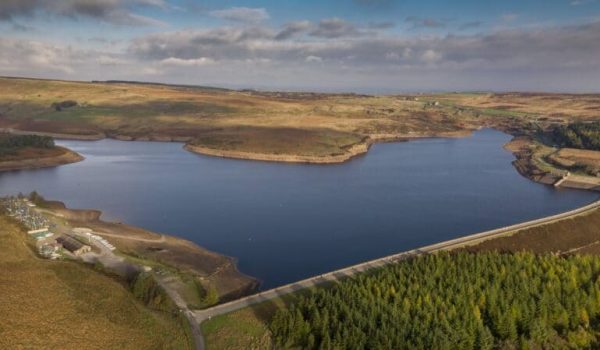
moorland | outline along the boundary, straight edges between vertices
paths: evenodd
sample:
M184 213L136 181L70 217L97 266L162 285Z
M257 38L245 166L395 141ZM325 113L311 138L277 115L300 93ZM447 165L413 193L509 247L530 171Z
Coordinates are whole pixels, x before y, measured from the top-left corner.
M465 136L475 129L486 127L495 128L515 136L515 142L506 146L518 157L515 166L520 173L536 181L554 184L570 173L563 186L591 189L598 187L595 143L600 107L600 94L509 93L457 93L372 96L348 93L334 94L299 92L270 92L250 90L232 90L199 86L183 86L115 81L103 82L81 82L12 78L0 78L0 130L17 134L22 133L88 140L106 138L131 140L180 141L188 151L215 156L274 161L321 163L342 162L368 151L370 145L377 142L400 141L426 137L452 137Z
M515 136L505 147L516 155L515 168L529 179L552 185L598 190L600 107L600 95L586 94L515 93L474 93L410 94L381 96L292 92L272 92L125 82L78 82L13 78L0 78L0 129L5 140L21 135L35 135L45 142L11 148L0 159L0 170L23 167L24 162L43 164L41 158L50 159L68 150L46 143L48 137L93 140L108 138L131 141L183 141L187 150L205 155L273 161L319 163L342 162L369 151L370 144L427 137L465 137L478 128L492 127ZM557 344L564 347L593 347L599 344L597 297L597 258L572 255L598 253L598 212L585 216L537 227L471 247L468 252L416 259L325 288L289 296L211 319L202 325L209 348L250 348L279 347L339 348L351 345L381 347L407 345L417 348L459 345L465 348L542 348ZM6 267L41 276L7 281L8 292L19 297L18 290L59 288L83 271L90 285L107 285L100 292L120 293L112 302L133 298L122 281L71 262L49 262L36 260L20 228L8 218L0 218L5 228L2 233L19 252L7 255ZM153 334L139 341L166 346L186 347L185 328L161 319L157 310L144 308L144 301L132 299L126 305L138 305L106 332L117 334L108 341L124 343L119 334L141 332L135 326L142 324ZM77 225L87 225L110 234L125 232L142 240L125 240L112 236L123 253L139 263L154 265L162 251L186 250L185 244L170 239L143 245L144 239L157 240L156 234L118 224L105 223L96 218L72 221ZM61 292L39 293L44 305L61 305L67 303ZM194 280L179 275L181 287L200 303ZM44 327L44 321L29 321L27 317L40 315L29 310L15 319ZM70 303L64 320L72 320L84 314ZM512 287L504 290L496 284L486 285L476 276L484 271L487 279ZM400 342L384 335L401 330L411 332ZM355 308L382 311L367 316L350 311ZM531 302L538 299L555 306L541 310ZM181 256L173 254L159 264L165 268ZM88 285L77 285L72 293L86 294ZM120 306L103 305L97 307L99 314ZM456 323L469 325L457 333L450 331ZM48 209L64 215L70 212L61 206ZM406 314L383 311L398 307L407 309ZM424 327L408 321L407 314L422 321ZM381 335L367 340L364 335L376 330ZM22 286L25 281L48 281L43 284ZM393 320L401 328L382 329ZM352 319L353 327L347 327L339 320ZM419 291L398 282L409 280ZM20 335L8 335L12 345ZM495 304L498 299L515 301ZM53 284L57 276L62 278L60 284ZM16 324L9 329L26 329ZM455 279L439 278L451 274ZM179 331L164 331L176 326Z

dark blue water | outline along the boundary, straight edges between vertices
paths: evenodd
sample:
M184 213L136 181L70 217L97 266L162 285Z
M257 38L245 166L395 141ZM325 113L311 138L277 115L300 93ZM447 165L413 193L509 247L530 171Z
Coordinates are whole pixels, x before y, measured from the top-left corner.
M482 130L467 138L453 139L431 139L373 146L367 155L339 165L300 165L224 159L197 155L184 151L181 144L171 143L128 142L105 140L95 142L65 141L59 143L85 155L86 161L56 168L0 174L0 193L28 192L35 189L46 197L64 201L69 207L102 209L105 219L122 221L152 230L184 237L212 250L237 258L240 271L264 280L263 288L268 288L366 260L456 237L549 215L587 204L598 197L593 193L571 190L559 190L532 182L520 176L511 165L514 156L501 147L511 138L505 134L491 130Z

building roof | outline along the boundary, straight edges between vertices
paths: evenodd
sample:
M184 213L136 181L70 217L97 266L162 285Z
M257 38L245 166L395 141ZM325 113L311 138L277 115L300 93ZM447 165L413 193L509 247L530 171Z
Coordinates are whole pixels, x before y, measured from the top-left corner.
M84 246L85 245L71 237L67 236L61 236L56 239L57 242L61 244L66 249L71 252L74 252L78 250Z

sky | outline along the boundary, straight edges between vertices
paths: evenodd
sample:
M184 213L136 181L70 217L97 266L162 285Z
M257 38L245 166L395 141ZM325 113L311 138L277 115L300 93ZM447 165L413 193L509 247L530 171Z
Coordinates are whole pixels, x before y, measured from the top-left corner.
M600 0L436 0L337 0L333 1L305 0L273 1L253 0L0 0L0 75L73 80L126 80L268 90L289 90L373 93L456 91L515 91L600 92Z

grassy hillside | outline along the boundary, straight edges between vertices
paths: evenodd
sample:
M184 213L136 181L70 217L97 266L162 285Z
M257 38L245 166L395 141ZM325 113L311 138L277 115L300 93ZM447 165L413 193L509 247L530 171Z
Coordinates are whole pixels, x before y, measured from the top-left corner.
M409 96L367 96L350 94L291 93L246 91L124 82L94 83L8 78L0 78L0 127L39 132L66 134L83 138L109 137L130 140L174 140L188 142L197 147L190 150L208 154L220 154L209 150L222 151L235 157L236 152L278 155L325 157L347 154L351 145L364 145L367 137L375 141L413 137L462 135L473 129L484 126L491 126L515 133L535 134L538 130L547 130L557 123L580 122L600 119L600 95L539 94L523 93L461 93Z
M600 254L600 210L595 210L589 214L575 217L550 224L534 227L519 231L511 236L503 237L483 242L478 245L467 248L471 251L494 251L511 252L526 251L536 253L543 253L566 254L570 253L593 254Z
M452 94L436 95L435 98L446 104L475 108L484 113L499 115L507 115L521 117L528 117L537 121L561 121L565 120L578 121L598 120L600 116L600 94L575 94L541 93L454 93Z
M0 324L0 348L9 349L190 349L189 341L185 332L176 319L165 313L151 311L138 302L129 291L126 284L76 262L58 262L38 259L33 252L22 229L4 216L0 216L0 308L3 320Z
M105 136L129 139L159 139L192 140L196 145L250 152L287 152L291 154L325 155L342 153L352 143L360 142L365 136L382 137L399 137L446 134L459 132L472 127L471 115L452 115L440 109L426 107L424 103L399 97L373 97L345 94L262 93L249 91L236 91L147 84L113 83L90 83L0 78L0 126L32 131ZM255 142L258 134L262 141Z

